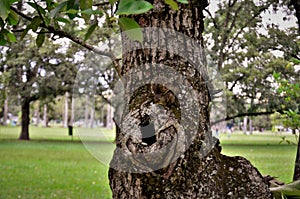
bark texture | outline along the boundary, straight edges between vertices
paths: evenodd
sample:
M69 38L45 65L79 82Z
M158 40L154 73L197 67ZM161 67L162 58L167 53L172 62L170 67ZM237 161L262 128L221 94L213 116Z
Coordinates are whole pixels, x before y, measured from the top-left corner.
M172 51L179 47L173 44L177 37L163 37L169 32L166 28L157 37L149 32L144 34L144 46L156 45L158 41L165 44L167 51L153 48L142 48L138 42L134 42L123 36L123 59L123 63L120 73L124 75L133 68L143 65L146 73L150 64L156 64L170 67L184 76L190 84L193 90L197 91L196 98L198 98L197 111L199 115L197 126L189 126L184 132L191 131L196 128L198 132L193 137L193 142L189 143L182 147L186 149L178 158L172 159L180 146L176 146L175 150L161 154L159 161L145 158L143 162L136 159L127 160L131 154L145 153L161 149L177 137L181 144L187 142L189 134L182 134L180 128L181 124L182 112L185 108L169 90L160 84L150 84L135 90L133 95L129 97L128 112L125 112L123 118L131 117L130 125L139 125L148 124L149 122L142 109L146 103L162 105L169 117L167 122L162 124L163 128L155 129L155 143L143 143L143 135L137 135L129 128L118 129L116 139L116 146L125 153L115 150L109 173L110 185L115 199L126 198L136 198L140 199L147 198L271 198L270 192L261 175L256 168L252 166L250 162L241 157L228 157L221 154L221 148L217 145L206 155L200 152L210 148L209 142L204 144L204 140L214 140L207 132L210 132L209 119L210 86L205 65L201 64L201 57L194 57L193 55L196 45L202 45L203 19L202 11L207 5L207 0L189 1L188 5L181 4L179 11L174 11L162 1L156 0L152 2L155 8L146 14L134 16L135 20L143 27L152 27L167 28L179 32L196 41L191 43L181 39L177 41L186 47L182 49L185 56L180 56ZM126 93L131 93L132 83L138 81L129 78L125 87ZM138 171L142 168L143 172L125 172L128 166L132 167ZM151 166L159 164L164 166L160 169L153 172ZM142 73L140 77L140 81L148 75ZM195 65L199 67L195 70ZM172 78L172 74L168 75ZM139 133L143 134L143 130Z

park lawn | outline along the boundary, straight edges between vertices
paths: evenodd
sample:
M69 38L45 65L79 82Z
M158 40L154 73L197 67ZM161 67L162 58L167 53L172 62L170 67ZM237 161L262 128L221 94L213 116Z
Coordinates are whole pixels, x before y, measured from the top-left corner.
M43 128L31 127L31 141L18 141L17 138L20 131L19 127L0 127L0 198L10 199L11 198L26 198L30 199L41 198L52 198L69 199L84 198L88 199L97 198L111 198L111 193L108 180L108 167L96 159L89 151L93 145L86 141L89 137L94 138L93 136L101 130L101 136L97 137L97 151L100 145L101 154L107 154L111 156L113 148L111 142L106 140L113 139L113 135L112 130L94 129L78 129L84 133L74 132L73 142L65 128ZM238 155L243 156L250 160L259 170L264 175L278 176L281 181L290 182L292 178L296 149L296 145L286 144L288 143L280 144L280 135L267 134L257 135L232 134L229 139L226 134L221 134L221 143L224 154L233 156ZM83 135L86 140L82 143L79 138L79 134ZM286 136L290 141L294 140L294 136ZM108 136L104 140L100 137L104 134Z
M93 157L87 151L81 142L59 141L1 141L0 144L0 198L10 199L21 198L31 199L38 198L57 198L61 199L104 198L102 199L111 198L111 194L107 175L108 167L101 164Z
M297 150L297 144L288 144L286 141L280 144L283 135L289 141L297 143L295 136L289 135L260 134L251 135L237 134L233 133L229 138L227 134L222 134L220 138L221 142L222 149L222 153L226 155L233 156L241 156L246 158L264 175L270 175L276 177L281 181L287 183L292 182L292 178L294 170L295 159Z

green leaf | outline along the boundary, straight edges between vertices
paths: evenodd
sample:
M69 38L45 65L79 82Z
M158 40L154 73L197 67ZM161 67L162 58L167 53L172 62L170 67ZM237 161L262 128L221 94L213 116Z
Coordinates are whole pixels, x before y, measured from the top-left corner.
M5 24L2 18L0 18L0 27L3 28L4 28Z
M29 24L29 28L33 30L35 32L36 32L39 26L42 21L40 17L36 16L32 19L30 26Z
M79 2L81 10L85 10L91 8L92 8L93 4L93 0L79 0Z
M24 31L22 33L20 37L20 40L23 40L26 35L31 28L30 29L30 25L28 25Z
M80 7L82 11L89 9L92 9L93 1L94 0L79 0ZM82 18L84 19L86 23L88 23L91 15L90 14L80 13L82 14Z
M10 32L5 35L7 35L8 41L12 43L17 42L17 40L14 34Z
M77 15L79 8L79 1L77 0L68 0L67 3L67 10L73 9L71 10L76 10L78 11L74 14L68 14L69 19L73 19L79 15Z
M6 0L0 0L0 17L4 20L6 20L9 14L10 10L10 1Z
M68 0L67 3L67 10L72 9L74 9L75 4L75 0Z
M138 23L134 20L129 18L123 17L121 18L119 18L119 24L122 30L127 32L124 33L132 40L136 40L142 42L143 40L143 36L142 31Z
M103 13L102 12L98 10L87 9L82 11L81 12L81 13L90 15L93 14L97 14L102 15Z
M67 4L67 2L63 2L57 6L52 10L51 9L50 16L51 18L55 18L62 9L63 11L63 9Z
M8 23L11 25L17 25L19 20L19 15L12 10L11 10L8 16Z
M121 15L122 15L141 14L146 12L153 8L153 5L150 3L146 1L140 0L121 0L119 6L118 10L117 10L116 14Z
M10 6L15 2L18 0L0 0L0 18L2 18L4 22L4 20L6 20L11 10L10 11Z
M173 0L165 0L165 3L170 6L173 10L179 10L178 4Z
M74 15L78 13L78 10L74 9L70 9L65 12L66 13Z
M8 43L7 42L4 37L5 36L0 33L0 46L4 46Z
M71 22L69 20L62 17L58 17L60 18L57 18L54 20L65 23L67 24Z
M274 195L279 195L283 198L299 198L300 192L300 180L293 182L292 183L277 187L271 187L270 190ZM278 198L280 198L279 196Z
M37 47L41 47L43 44L45 40L45 34L38 34L36 41L36 43Z
M299 63L300 65L300 60L295 58L292 58L291 60L293 63L298 65Z
M97 23L93 24L88 28L86 35L85 33L85 37L84 39L86 42L87 38L88 40L89 38L94 31L98 25Z
M177 0L179 3L188 4L188 0Z
M6 40L7 41L11 43L13 43L17 41L17 40L14 34L11 32L5 29L1 31L1 34L3 34Z
M109 2L112 6L113 5L119 0L109 0Z
M44 15L46 14L45 9L40 6L36 4L31 2L27 2L27 5L28 3L31 7L40 12Z

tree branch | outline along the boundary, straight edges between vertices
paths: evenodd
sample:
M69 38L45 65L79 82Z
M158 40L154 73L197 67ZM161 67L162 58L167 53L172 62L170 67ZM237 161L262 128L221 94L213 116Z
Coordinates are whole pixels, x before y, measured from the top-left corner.
M211 125L213 125L217 124L221 122L230 120L241 117L249 116L253 116L270 115L275 113L276 112L280 112L278 113L283 114L285 110L275 110L273 111L257 112L244 113L240 113L236 115L232 116L228 116L225 118L218 120L212 122Z
M233 84L230 88L229 91L233 91L233 89L236 85L238 82L239 81L241 80L245 77L244 73L243 75L236 79Z
M206 9L203 10L210 16L210 17L213 22L214 25L216 29L219 29L219 27L215 19L212 15L210 11L206 8Z
M120 77L120 66L118 61L114 55L114 54L110 52L106 52L99 49L99 48L86 43L81 39L72 35L71 34L59 29L57 29L52 26L47 26L44 24L40 24L39 26L46 29L51 33L60 37L61 38L67 38L75 43L76 43L85 48L88 50L92 51L99 55L107 56L108 57L112 60L119 75ZM23 13L15 7L11 6L10 9L17 13L20 16L25 19L29 21L32 21L32 18Z
M257 13L253 14L255 15L251 17L249 21L246 21L248 22L244 24L235 36L232 41L228 46L228 49L230 49L233 45L235 42L235 41L241 33L243 33L244 30L249 24L250 23L257 17L265 10L269 8L270 5L268 4L259 9Z
M98 3L92 5L94 6L100 6L109 5L111 3L107 2L101 2L103 3Z
M42 20L44 26L46 24L43 16L41 12L40 11L39 7L36 1L37 0L33 0L35 5L36 5L36 9L39 15Z

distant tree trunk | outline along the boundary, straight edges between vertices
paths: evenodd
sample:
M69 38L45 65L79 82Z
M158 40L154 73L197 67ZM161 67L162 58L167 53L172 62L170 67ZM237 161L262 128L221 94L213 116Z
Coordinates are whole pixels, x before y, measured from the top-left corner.
M110 129L114 128L113 127L113 119L112 121L113 115L113 107L112 109L111 105L108 104L107 107L106 123L106 127Z
M38 128L40 121L40 108L41 107L37 106L35 115L36 117L36 125Z
M300 140L298 137L298 144L296 157L294 170L294 174L293 179L294 181L299 180L300 180Z
M95 114L95 110L94 107L91 107L91 112L90 123L89 127L90 125L90 128L94 128L94 124L95 116L94 118Z
M252 121L253 122L251 118L249 118L249 128L250 134L253 134L253 126L252 123L253 125Z
M69 115L68 117L69 105L68 107L69 103L68 101L69 99L69 94L67 91L65 94L65 98L64 113L64 127L68 127L68 125Z
M126 101L129 111L122 114L125 123L128 122L128 128L125 124L116 134L116 148L110 165L109 174L110 186L115 199L123 198L130 199L179 198L183 199L188 198L271 198L269 190L258 170L252 166L250 162L241 157L228 157L221 154L219 146L215 147L205 156L201 151L205 151L209 144L203 144L205 139L212 139L209 124L209 93L205 78L207 74L206 67L198 62L204 56L199 53L196 59L191 56L197 49L195 44L182 39L176 41L185 46L184 50L180 48L186 56L172 55L172 50L178 48L169 40L175 41L176 36L171 38L164 35L170 31L165 29L158 33L154 32L146 33L143 41L147 48L142 48L138 42L132 42L124 34L122 38L123 50L123 62L120 74L125 74L134 68L142 66L146 68L151 64L161 64L176 70L186 77L193 90L198 91L196 96L200 102L196 104L199 117L197 126L190 126L182 132L180 126L180 114L176 108L178 104L168 90L163 90L160 85L152 84L137 89ZM156 27L173 29L186 35L201 44L204 23L202 10L207 6L207 0L190 0L188 5L182 4L177 12L173 10L161 0L153 0L154 9L142 15L135 15L135 20L143 27ZM143 103L148 101L153 104L158 103L159 107L163 106L170 114L167 122L162 124L162 128L156 129L151 127L151 118L141 114L148 107ZM129 76L124 93L131 93L131 86L153 72L146 70L133 74L137 77ZM173 163L169 164L177 152L177 147L181 148L189 138L188 131L197 128L195 137L190 145ZM174 145L176 150L168 150L156 156L154 161L152 156L146 158L142 155L158 151L176 137L179 143ZM144 139L143 133L154 132L153 139ZM166 46L169 50L155 48L158 42ZM198 72L190 62L200 64ZM152 170L156 165L163 165L162 169ZM173 78L174 74L168 74L169 78ZM160 116L158 120L164 121ZM129 168L132 172L125 170ZM139 172L141 168L144 172ZM210 132L207 136L206 132Z
M247 132L247 127L248 117L246 117L248 116L244 117L243 126L243 133L246 134Z
M4 102L3 118L3 126L7 126L8 112L8 96L7 96Z
M104 112L105 106L101 106L101 110L100 121L101 126L104 126L105 122L105 118L104 120L105 116L104 118Z
M44 104L43 111L43 127L48 127L49 126L48 123L48 105L46 104Z
M75 115L74 116L75 112L75 100L74 102L73 98L71 98L71 114L69 124L69 126L73 126L74 125L74 121L75 117L74 119Z
M84 127L87 128L88 126L89 111L89 99L88 95L86 95L85 110L85 114Z
M29 140L29 133L30 115L30 101L26 99L22 99L21 106L21 115L22 113L21 120L21 133L19 137L20 140Z

